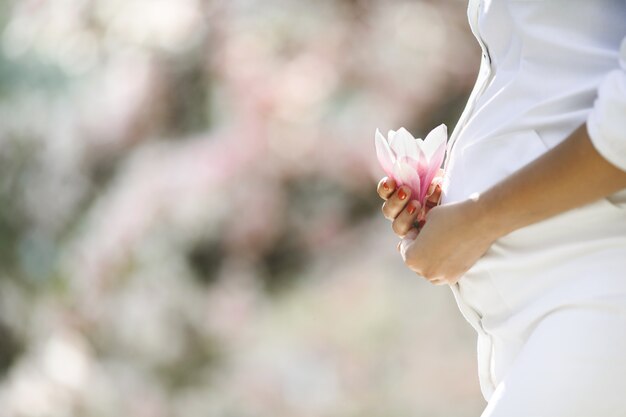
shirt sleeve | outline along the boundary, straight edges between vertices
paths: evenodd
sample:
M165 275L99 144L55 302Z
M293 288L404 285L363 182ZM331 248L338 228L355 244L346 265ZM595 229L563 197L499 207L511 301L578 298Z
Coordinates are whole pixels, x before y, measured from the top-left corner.
M620 67L608 73L602 81L598 89L598 94L587 120L587 130L592 143L598 152L608 161L622 170L626 172L626 37L621 42L619 54L619 61Z

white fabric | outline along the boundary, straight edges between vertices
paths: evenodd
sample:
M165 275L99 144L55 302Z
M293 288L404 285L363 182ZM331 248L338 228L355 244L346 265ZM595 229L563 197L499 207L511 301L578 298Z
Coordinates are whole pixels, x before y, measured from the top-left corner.
M553 417L626 416L626 190L612 196L521 229L497 240L475 266L451 289L464 317L477 330L479 377L482 393L489 403L483 417ZM481 192L564 140L575 129L586 122L592 142L601 155L619 168L626 170L626 39L626 0L469 0L468 14L472 30L484 51L481 68L473 93L451 137L451 151L446 159L442 203L464 200L476 192Z
M591 139L597 150L608 160L622 170L626 170L626 38L623 39L620 50L620 68L609 73L605 78L600 86L598 96L587 122L588 131Z

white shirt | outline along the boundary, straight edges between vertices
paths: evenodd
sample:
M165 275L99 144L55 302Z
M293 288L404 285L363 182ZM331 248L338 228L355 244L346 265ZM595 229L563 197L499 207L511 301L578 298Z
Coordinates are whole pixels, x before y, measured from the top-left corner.
M470 0L468 14L472 30L484 52L477 81L466 107L450 138L449 152L446 158L442 203L464 200L475 192L482 192L567 138L576 128L586 123L593 146L609 161L626 172L626 0ZM607 299L608 295L625 294L626 242L626 190L610 197L517 230L497 240L480 260L451 288L461 312L478 333L478 363L481 388L486 400L490 399L515 363L537 323L562 306L587 305L590 299Z
M464 111L450 138L451 149L445 163L446 174L443 185L442 203L462 200L474 193L483 191L559 143L580 125L586 123L593 144L602 156L626 172L626 0L470 0L468 10L470 26L483 51L478 79ZM626 204L626 192L613 196Z

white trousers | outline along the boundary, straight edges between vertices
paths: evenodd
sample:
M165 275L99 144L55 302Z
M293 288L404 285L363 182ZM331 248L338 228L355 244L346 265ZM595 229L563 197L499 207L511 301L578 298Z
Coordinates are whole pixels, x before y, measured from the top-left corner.
M477 354L481 389L488 405L481 417L626 417L626 208L602 199L597 202L562 214L516 231L498 240L470 271L451 288L461 312L478 333Z

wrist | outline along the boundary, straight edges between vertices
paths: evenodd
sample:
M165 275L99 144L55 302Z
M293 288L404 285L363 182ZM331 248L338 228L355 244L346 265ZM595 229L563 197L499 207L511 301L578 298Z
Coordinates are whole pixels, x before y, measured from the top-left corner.
M483 194L476 194L469 197L466 203L470 217L470 221L475 225L477 231L485 236L490 240L493 241L513 231L511 225L501 207L503 206L491 201Z

